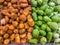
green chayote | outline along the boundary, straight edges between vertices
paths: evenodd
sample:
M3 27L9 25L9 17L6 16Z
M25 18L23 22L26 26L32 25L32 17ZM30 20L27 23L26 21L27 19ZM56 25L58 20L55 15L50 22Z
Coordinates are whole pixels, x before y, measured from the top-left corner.
M43 30L39 30L41 36L46 36L46 32Z
M37 44L38 42L38 40L36 39L31 39L30 38L29 43L33 44Z
M51 29L54 29L52 30L58 29L58 24L55 22L49 22L47 23Z
M38 38L39 34L39 30L38 29L34 29L32 33L32 34L34 38Z

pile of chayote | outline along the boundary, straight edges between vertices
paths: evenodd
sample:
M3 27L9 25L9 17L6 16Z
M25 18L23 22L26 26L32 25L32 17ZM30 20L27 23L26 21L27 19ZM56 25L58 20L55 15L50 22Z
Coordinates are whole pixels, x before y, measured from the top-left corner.
M59 6L56 2L56 0L33 0L31 1L32 5L32 18L34 19L35 23L34 28L32 34L33 38L29 40L29 43L35 44L40 43L42 44L54 42L59 43L60 41L60 37L59 39L60 35L59 37L60 33L60 4Z

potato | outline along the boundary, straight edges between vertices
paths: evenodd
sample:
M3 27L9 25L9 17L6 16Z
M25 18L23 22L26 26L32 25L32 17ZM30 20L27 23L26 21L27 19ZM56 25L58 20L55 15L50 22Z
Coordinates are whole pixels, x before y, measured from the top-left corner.
M9 21L9 17L7 16L5 16L5 20L7 24Z
M11 35L13 32L12 30L8 30L7 33Z
M27 3L27 0L19 0L19 2L23 3Z
M16 21L12 21L12 25L15 27L19 26L18 25L18 22Z
M21 3L20 6L22 8L24 8L28 6L28 3Z
M3 3L6 7L8 3L6 1Z
M0 3L4 2L4 0L0 0Z
M21 39L21 44L26 44L27 43L27 39L26 38L22 38L24 39Z
M12 20L16 20L17 16L17 14L13 13L11 13L11 16L10 16Z
M23 29L20 29L19 32L21 34L25 32L27 30Z
M24 23L20 23L19 26L19 28L24 28Z
M9 28L9 30L14 30L14 26L12 25L10 25Z
M21 21L25 22L26 21L26 17L23 13L22 15L19 16L21 17L19 17Z
M15 37L15 43L20 44L20 38L19 34L16 34Z
M3 40L3 38L4 37L0 36L0 44L2 44Z
M20 9L20 14L24 13L23 12L23 9Z
M10 36L10 40L13 41L15 38L15 34L13 34Z
M0 35L4 35L6 33L2 30L0 30Z
M7 5L8 7L12 6L12 3L10 1Z
M22 34L21 33L20 38L26 38L26 33Z
M28 29L29 27L28 23L24 23L25 27L25 29Z
M18 1L16 0L11 0L11 3L16 3Z
M14 33L18 34L18 29L14 29Z
M4 44L7 44L5 45L9 44L10 40L11 39L5 39L4 42Z
M26 17L29 13L29 9L25 8L23 11L23 13ZM26 12L27 12L27 13L26 14Z
M32 34L31 33L27 33L27 38L28 40L32 39Z
M7 32L8 28L9 27L4 26L3 25L1 30L5 32Z
M30 27L27 29L28 33L32 33L33 29L33 27Z
M2 36L6 39L9 37L9 33L8 35L7 33Z
M34 26L34 22L30 14L29 16L28 14L27 19L28 23L30 26Z

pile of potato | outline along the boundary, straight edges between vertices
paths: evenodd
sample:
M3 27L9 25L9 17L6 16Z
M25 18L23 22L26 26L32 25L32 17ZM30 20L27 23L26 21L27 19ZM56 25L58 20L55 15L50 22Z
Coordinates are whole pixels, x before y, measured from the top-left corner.
M9 44L13 43L20 44L20 43L24 44L28 42L28 40L32 38L32 34L31 34L33 29L34 23L34 22L31 15L32 12L30 11L32 10L31 5L31 0L0 0L0 44L7 44L11 43Z

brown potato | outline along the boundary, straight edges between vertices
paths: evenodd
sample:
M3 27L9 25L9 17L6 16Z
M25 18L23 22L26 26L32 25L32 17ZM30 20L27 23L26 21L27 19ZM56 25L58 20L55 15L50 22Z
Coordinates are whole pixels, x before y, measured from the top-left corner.
M28 24L31 26L34 26L34 21L30 20L29 22L28 20Z
M29 27L28 23L24 23L25 27L25 29L28 29Z
M16 34L15 37L15 43L20 44L20 38L19 34Z
M24 39L21 39L21 44L26 44L27 43L27 39L26 38L22 38Z
M22 8L24 8L28 6L28 3L21 3L20 6Z
M4 2L4 0L0 0L0 3Z
M7 44L5 45L9 44L10 40L11 39L5 39L4 42L4 44Z
M6 39L9 37L9 34L6 33L6 35L5 33L3 37Z
M17 5L15 4L11 5L15 8L17 8Z
M0 44L2 44L3 40L3 38L4 37L0 36Z
M26 21L26 16L22 14L21 16L20 14L20 20L24 22Z
M32 11L32 8L30 4L26 9L27 10Z
M23 11L23 13L26 17L29 13L29 10L25 8ZM27 13L26 14L26 12L27 12Z
M20 23L19 26L19 28L24 28L24 23Z
M8 10L3 10L0 12L6 16L10 17L10 13L9 15Z
M7 5L8 7L12 6L11 2L10 1Z
M12 6L11 5L8 9L9 12L12 13L17 13L18 11L18 9L16 9Z
M5 0L8 2L10 2L10 0Z
M10 25L9 28L9 30L14 30L14 26L12 25Z
M18 22L16 21L12 21L12 25L15 27L19 26L18 25Z
M27 0L19 0L20 3L27 3Z
M18 34L18 29L14 29L14 33Z
M33 29L33 27L28 27L30 28L26 30L30 33L32 33Z
M23 29L20 29L19 32L21 34L25 32L27 30Z
M15 38L15 34L13 34L10 36L10 40L13 41Z
M9 17L7 16L5 16L5 20L7 24L9 21Z
M30 14L29 16L28 14L27 19L28 23L30 26L34 26L34 22Z
M8 23L11 24L13 20L11 18Z
M23 9L20 9L20 14L24 13L23 12Z
M3 3L6 7L8 3L6 1Z
M10 15L11 19L16 20L17 16L17 14L13 13L11 13L11 17Z
M2 30L0 30L0 35L4 35L6 33Z
M8 30L7 33L11 35L13 32L12 30Z
M11 0L11 3L16 3L18 1L16 0Z
M27 20L31 20L29 19L33 20L31 15L28 15L27 18Z
M8 28L9 27L3 26L2 29L4 32L7 32Z
M32 34L31 33L27 33L27 38L29 41L32 37Z
M18 18L17 16L16 21L19 22L19 17Z
M22 34L21 33L20 38L26 38L26 33Z

